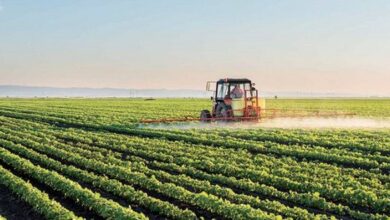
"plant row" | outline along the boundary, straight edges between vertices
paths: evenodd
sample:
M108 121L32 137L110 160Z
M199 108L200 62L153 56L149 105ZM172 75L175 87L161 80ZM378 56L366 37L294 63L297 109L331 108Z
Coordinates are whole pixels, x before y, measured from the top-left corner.
M345 211L340 211L338 212L339 214L344 213L342 214L349 213L356 216L354 217L361 216L365 216L358 212L354 212L347 209L343 210ZM306 201L308 196L303 197L295 196L295 199L300 198L302 203L311 203L316 200L309 201ZM176 181L176 183L181 184L185 183L185 179L178 179L174 180L170 180L172 181ZM320 206L324 206L324 201L321 201L321 199L317 199L317 203L320 204L322 205ZM93 156L84 154L83 156L88 156L93 158L97 156L96 154L92 155ZM158 176L160 174L157 172L152 172L152 175ZM339 205L332 208L336 210L340 209ZM113 163L113 160L109 160L109 158L106 158L103 160L107 160L111 163ZM191 181L189 182L187 181L189 185L193 184L195 182ZM146 171L144 170L136 170L139 171L146 173ZM76 150L74 149L69 149L69 150L74 152ZM70 147L71 146L66 146L65 149ZM363 218L361 219L367 218L367 216L366 216ZM215 181L215 178L211 180ZM239 181L233 184L239 183ZM244 189L248 190L248 188L246 188ZM286 196L284 196L288 198L290 197ZM229 178L224 178L227 179L231 179ZM329 205L327 204L325 203L325 205ZM291 197L294 198L294 196Z
M97 188L99 188L120 197L125 198L128 202L133 203L148 209L154 213L174 219L195 219L196 215L192 212L188 210L182 210L171 204L148 196L147 194L141 191L135 190L132 186L123 184L115 179L110 179L103 176L99 176L81 169L71 166L65 165L44 155L38 153L21 145L15 144L11 142L3 140L0 144L9 150L14 152L19 155L30 160L40 164L48 169L56 171L73 179L92 185Z
M132 185L136 185L151 191L155 191L164 195L178 200L184 203L188 203L208 211L222 216L226 218L231 218L235 219L240 218L254 219L252 218L271 219L278 218L276 216L266 213L258 209L254 209L247 205L237 205L221 199L215 196L204 193L193 193L173 184L163 183L153 178L148 178L145 174L131 171L130 167L126 168L119 166L106 164L92 159L87 159L76 154L48 146L44 146L38 143L34 143L31 141L19 139L17 142L22 143L29 141L28 146L42 153L50 155L77 166L86 169L120 180ZM7 139L17 140L15 137L8 136Z
M106 199L88 189L82 187L78 184L64 177L53 171L47 170L33 164L29 161L18 156L2 148L0 150L0 160L17 171L22 173L53 189L53 190L61 192L64 196L69 198L80 204L86 208L94 211L99 215L104 218L127 219L146 219L143 215L136 212L129 208L125 208L114 202ZM5 142L1 140L3 144Z
M54 200L49 198L49 197L46 193L41 191L22 179L6 169L0 165L0 185L4 186L12 192L12 193L17 195L20 199L24 201L28 204L37 212L43 216L48 219L81 219L72 212L62 206L61 204Z

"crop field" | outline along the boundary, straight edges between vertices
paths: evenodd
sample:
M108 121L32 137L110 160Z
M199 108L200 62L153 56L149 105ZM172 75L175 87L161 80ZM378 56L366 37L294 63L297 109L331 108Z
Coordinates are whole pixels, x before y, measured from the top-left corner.
M198 117L201 109L210 109L210 101L201 99L162 99L154 100L132 99L7 99L0 99L0 218L13 219L363 219L390 219L390 129L286 129L268 128L234 129L230 128L210 129L167 129L140 127L139 122L146 119ZM390 116L390 99L279 99L266 101L269 108L288 109L300 108L309 111L330 110L352 113L359 117L388 120Z

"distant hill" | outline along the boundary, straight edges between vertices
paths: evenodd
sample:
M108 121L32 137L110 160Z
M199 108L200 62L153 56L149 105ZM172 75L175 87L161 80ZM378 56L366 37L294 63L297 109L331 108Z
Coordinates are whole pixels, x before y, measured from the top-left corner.
M208 97L207 92L198 90L177 90L155 89L145 89L141 90L137 89L126 89L104 88L65 88L43 87L19 86L0 86L0 97L67 97L91 97L89 98L98 97L154 97L158 98L167 97L195 97L199 98L204 97Z
M182 89L178 90L158 89L127 89L105 88L66 88L44 87L23 86L7 85L0 85L0 97L18 97L22 98L41 97L84 97L88 98L109 97L139 97L144 98L148 97L159 98L185 98L189 97L194 98L206 98L211 97L212 93L201 90L190 90ZM365 95L329 93L288 92L274 92L260 91L260 95L263 97L272 97L276 96L281 97L295 97L299 98L310 97L369 97Z

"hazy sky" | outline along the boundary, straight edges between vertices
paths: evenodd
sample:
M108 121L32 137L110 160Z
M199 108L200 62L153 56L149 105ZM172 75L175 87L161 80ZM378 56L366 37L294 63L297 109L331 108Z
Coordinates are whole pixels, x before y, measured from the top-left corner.
M0 0L0 84L66 87L83 87L203 89L207 80L229 77L247 77L252 79L260 90L269 91L333 92L344 93L390 95L390 0L366 0L282 1L268 0L241 1L213 0L176 1L160 0L147 1L65 0L61 1L51 0L44 1Z

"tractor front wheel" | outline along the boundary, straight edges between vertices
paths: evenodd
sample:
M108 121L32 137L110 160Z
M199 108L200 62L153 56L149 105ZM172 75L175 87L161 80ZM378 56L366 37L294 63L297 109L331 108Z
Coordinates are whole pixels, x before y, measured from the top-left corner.
M205 123L210 122L211 122L211 115L209 110L202 110L200 116L200 121L202 122L207 122Z

